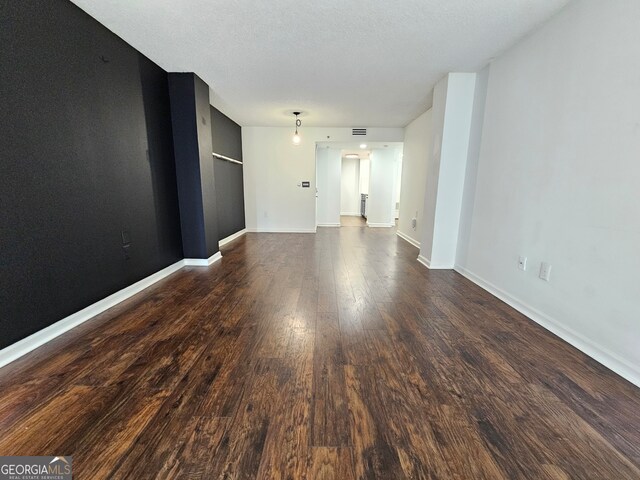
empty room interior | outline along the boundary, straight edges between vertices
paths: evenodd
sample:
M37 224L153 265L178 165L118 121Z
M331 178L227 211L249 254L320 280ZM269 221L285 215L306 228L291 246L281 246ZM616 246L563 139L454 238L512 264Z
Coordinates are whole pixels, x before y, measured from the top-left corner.
M0 478L15 479L502 479L640 479L640 2L636 0L473 0L269 2L209 0L0 0Z

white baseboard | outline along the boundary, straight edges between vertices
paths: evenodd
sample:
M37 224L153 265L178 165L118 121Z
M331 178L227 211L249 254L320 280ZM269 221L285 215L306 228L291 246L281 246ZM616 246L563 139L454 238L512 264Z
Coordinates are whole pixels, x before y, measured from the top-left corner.
M595 360L640 388L640 366L631 364L606 348L601 346L570 328L563 326L561 322L528 305L501 289L461 266L455 265L455 270L462 275L543 327Z
M289 229L267 228L247 228L246 231L252 233L316 233L316 229Z
M329 223L325 224L318 224L317 227L339 227L342 225L339 223Z
M420 242L419 242L411 237L399 231L396 232L397 236L398 236L412 245L418 248L420 248Z
M209 266L214 263L220 260L222 256L221 252L218 252L213 255L207 259L200 259L184 258L184 266Z
M33 334L5 348L0 351L0 367L13 361L99 314L136 294L155 283L180 269L186 264L181 260L125 288Z
M432 268L430 266L430 260L423 256L424 255L420 255L417 257L417 261L422 264L428 268Z
M355 216L360 217L361 215L361 213L359 212L342 212L341 211L340 216Z
M221 247L244 235L247 231L246 228L245 228L219 241L219 247Z
M367 220L367 225L368 227L377 228L387 228L395 226L393 223L372 223L368 221Z
M208 266L222 259L222 253L218 252L207 259L183 259L121 290L71 315L62 319L51 325L5 348L0 351L0 368L59 336L110 308L118 304L180 269L186 266Z
M432 270L440 270L447 269L449 270L454 268L454 266L452 265L443 265L433 264L429 259L422 255L419 255L417 259L418 261L419 262L428 268Z

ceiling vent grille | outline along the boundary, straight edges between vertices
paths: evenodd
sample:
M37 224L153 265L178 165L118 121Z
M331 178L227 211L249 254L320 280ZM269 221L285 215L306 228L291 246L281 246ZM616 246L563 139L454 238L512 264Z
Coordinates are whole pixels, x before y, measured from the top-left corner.
M352 136L366 136L367 134L367 129L365 128L353 128L352 131Z

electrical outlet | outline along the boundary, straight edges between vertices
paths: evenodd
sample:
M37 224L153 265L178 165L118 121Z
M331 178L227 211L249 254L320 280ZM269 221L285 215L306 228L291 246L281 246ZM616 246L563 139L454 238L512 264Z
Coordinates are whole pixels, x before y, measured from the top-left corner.
M526 271L527 265L527 257L523 256L519 256L518 264L518 268L523 271Z
M550 279L550 274L552 266L546 262L542 262L540 267L539 278L548 282Z

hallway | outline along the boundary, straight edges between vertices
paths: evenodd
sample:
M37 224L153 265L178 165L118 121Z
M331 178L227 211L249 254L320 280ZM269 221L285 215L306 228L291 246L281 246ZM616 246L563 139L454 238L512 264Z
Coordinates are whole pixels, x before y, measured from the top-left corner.
M340 222L342 227L366 227L366 219L360 216L349 216L341 215L340 218Z
M395 229L341 228L310 234L247 234L223 248L223 261L206 268L187 268L0 370L0 452L4 455L73 455L74 475L78 479L121 478L264 478L352 479L455 478L473 479L602 478L640 478L640 397L637 389L453 271L428 270L416 261L418 250L395 236Z

